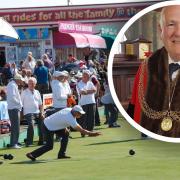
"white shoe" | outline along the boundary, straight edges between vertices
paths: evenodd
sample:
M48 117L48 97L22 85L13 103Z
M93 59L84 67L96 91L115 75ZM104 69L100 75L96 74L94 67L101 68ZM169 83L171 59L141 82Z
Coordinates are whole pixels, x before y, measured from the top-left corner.
M14 149L21 149L21 147L19 145L16 144L10 148Z

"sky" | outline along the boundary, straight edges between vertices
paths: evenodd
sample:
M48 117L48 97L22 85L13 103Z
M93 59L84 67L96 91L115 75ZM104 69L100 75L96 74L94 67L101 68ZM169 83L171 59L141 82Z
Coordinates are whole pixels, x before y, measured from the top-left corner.
M54 6L67 6L67 2L68 0L0 0L0 8L12 8L29 7ZM70 1L70 5L76 5L93 4L98 4L115 3L119 3L136 2L145 2L148 0L89 0L91 1L85 0L69 0ZM159 1L157 0L149 0L152 1Z

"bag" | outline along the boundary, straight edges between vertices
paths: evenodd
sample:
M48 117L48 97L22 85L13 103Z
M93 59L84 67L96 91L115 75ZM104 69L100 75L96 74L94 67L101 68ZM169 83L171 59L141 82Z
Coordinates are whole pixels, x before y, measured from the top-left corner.
M67 107L72 107L76 105L76 101L74 96L73 95L69 97L68 96L67 103Z
M8 121L4 120L0 120L0 134L5 134L10 132L10 123Z
M51 107L45 110L45 117L47 117L55 113L56 112L58 111L54 108L52 107Z

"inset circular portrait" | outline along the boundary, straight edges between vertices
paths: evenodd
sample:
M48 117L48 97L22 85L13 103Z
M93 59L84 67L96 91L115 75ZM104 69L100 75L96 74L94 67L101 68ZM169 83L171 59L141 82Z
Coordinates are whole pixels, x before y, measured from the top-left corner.
M180 142L180 1L165 1L153 5L141 11L131 18L123 27L119 33L112 47L109 59L108 74L110 89L114 100L121 113L128 121L132 125L146 136L146 135L159 140L170 142Z

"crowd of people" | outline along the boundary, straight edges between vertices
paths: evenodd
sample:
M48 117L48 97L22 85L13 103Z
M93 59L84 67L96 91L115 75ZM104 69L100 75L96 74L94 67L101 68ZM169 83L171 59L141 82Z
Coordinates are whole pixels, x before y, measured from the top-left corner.
M20 129L20 117L26 121L28 126L27 133L27 137L25 140L25 146L32 146L34 134L34 122L38 123L37 124L39 138L38 145L43 145L47 143L47 138L44 132L50 133L51 129L45 131L43 130L49 128L44 123L46 119L64 110L64 112L68 111L76 118L77 116L78 127L71 126L80 132L82 137L86 135L99 135L99 133L93 133L94 127L102 125L101 124L98 107L103 103L105 106L106 121L103 123L108 124L108 128L119 127L121 126L116 123L117 119L118 111L114 103L109 90L107 78L107 71L106 67L107 63L107 57L103 52L101 55L99 60L85 57L85 60L78 60L70 53L66 61L62 63L55 63L49 58L47 54L44 54L41 59L37 60L34 59L32 52L28 52L27 57L20 65L17 69L16 63L7 63L1 73L1 81L5 87L4 96L3 100L7 100L9 117L11 124L10 147L18 149L21 147L18 141ZM43 109L43 95L48 93L52 93L52 107L48 109ZM76 111L72 108L82 108L83 113L80 115L76 115ZM72 124L66 122L62 129L65 129ZM52 149L52 142L50 140L51 146L44 149ZM62 142L62 137L55 133ZM30 154L30 159L32 159L32 154ZM35 157L39 156L34 154ZM60 134L62 136L62 130Z

